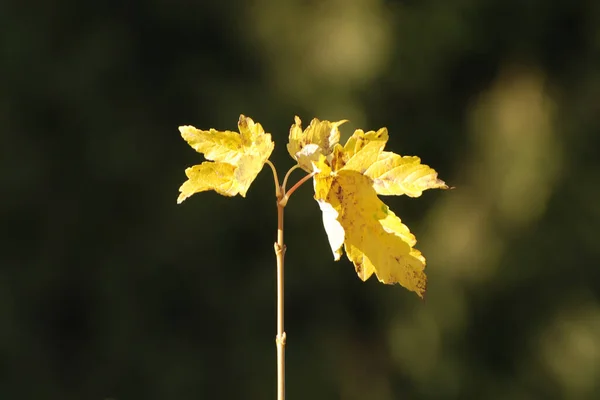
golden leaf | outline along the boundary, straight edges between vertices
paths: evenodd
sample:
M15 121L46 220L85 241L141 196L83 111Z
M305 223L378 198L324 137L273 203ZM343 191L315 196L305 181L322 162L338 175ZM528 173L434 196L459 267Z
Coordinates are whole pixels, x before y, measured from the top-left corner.
M188 179L179 189L180 193L177 202L180 203L195 193L214 189L217 193L227 196L234 196L239 194L244 198L248 189L268 159L274 148L274 144L271 139L271 134L265 133L260 123L255 123L251 118L241 115L238 124L239 132L210 130L206 131L197 129L192 126L181 126L179 129L183 138L199 153L203 153L206 159L213 162L205 162L186 169L185 173Z
M322 212L324 225L335 260L340 260L343 247L349 260L353 263L358 276L364 281L375 273L379 281L389 284L397 283L423 297L427 280L424 270L427 262L419 250L415 249L416 239L405 224L378 198L378 194L404 194L414 197L420 196L423 190L434 188L448 189L447 185L437 178L437 173L429 167L421 164L417 157L403 157L383 150L388 138L387 130L383 128L375 132L356 130L343 147L336 143L327 158L321 154L317 161L312 161L314 170L319 172L314 176L315 198Z
M428 166L421 163L420 158L415 156L402 156L389 152L383 152L376 161L365 170L365 175L373 180L373 185L377 193L381 195L400 195L405 194L411 197L419 197L424 190L433 188L448 189L444 181L438 179L437 172Z
M300 117L295 116L295 123L290 127L289 141L287 148L290 155L293 159L297 161L301 168L308 172L312 172L312 163L318 160L320 155L326 156L330 155L334 146L339 142L340 134L338 127L348 120L343 120L335 122L323 121L314 118L306 129L302 130Z

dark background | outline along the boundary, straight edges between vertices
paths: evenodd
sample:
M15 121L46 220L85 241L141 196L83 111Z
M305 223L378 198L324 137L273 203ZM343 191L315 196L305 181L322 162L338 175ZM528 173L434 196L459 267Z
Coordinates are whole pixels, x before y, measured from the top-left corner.
M282 175L293 163L284 147L294 117L352 121L342 127L343 142L355 128L376 129L387 125L391 135L386 150L419 156L457 190L427 192L419 199L396 197L384 199L414 232L428 261L429 286L425 302L403 288L358 280L348 260L333 261L310 183L301 188L286 207L287 272L286 276L287 390L288 399L600 399L600 199L600 1L421 0L417 1L352 0L149 1L39 2L8 0L0 2L0 165L2 232L0 259L0 399L275 399L275 210L271 172L263 169L245 199L220 197L213 192L197 194L178 207L176 200L185 168L203 160L179 137L178 125L235 130L239 114L250 116L272 134L276 144L272 159Z

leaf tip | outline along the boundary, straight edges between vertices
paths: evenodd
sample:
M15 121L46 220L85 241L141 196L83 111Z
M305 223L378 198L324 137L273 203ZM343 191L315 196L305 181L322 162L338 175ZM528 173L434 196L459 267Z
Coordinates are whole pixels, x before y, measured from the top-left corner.
M423 301L425 298L425 296L427 288L427 277L425 274L422 281L418 282L415 288L414 287L414 291Z
M438 178L436 178L435 187L443 190L452 190L456 188L454 186L450 186L444 181Z
M244 128L248 126L248 119L244 114L240 114L239 120L238 121L238 125L240 128L244 127Z
M181 135L185 138L185 135L192 130L195 130L196 128L190 125L182 125L184 126L179 126L178 129Z

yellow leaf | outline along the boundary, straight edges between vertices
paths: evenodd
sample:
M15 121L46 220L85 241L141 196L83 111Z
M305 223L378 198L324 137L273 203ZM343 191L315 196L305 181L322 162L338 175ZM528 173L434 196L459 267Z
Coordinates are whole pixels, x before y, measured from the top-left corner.
M308 172L312 172L312 163L318 160L320 155L330 155L335 145L339 142L340 134L338 127L348 120L343 120L335 122L325 121L321 121L315 118L311 122L305 130L302 130L300 117L295 116L295 123L290 127L289 141L287 148L290 155L293 159L297 161L301 168Z
M444 181L440 180L436 171L428 166L421 163L420 157L411 156L402 156L389 152L382 152L376 162L375 162L367 168L365 175L373 180L373 185L377 193L381 195L400 195L405 194L411 197L419 197L424 190L433 188L448 189Z
M192 194L203 191L214 190L221 195L230 196L234 196L237 192L233 178L235 170L235 166L225 163L206 162L186 169L185 172L188 179L180 188L180 194L177 202L180 203Z
M344 156L345 162L344 169L352 170L364 173L367 168L377 160L379 155L382 151L388 139L388 133L386 128L382 128L376 132L372 131L365 133L361 130L356 130L354 134L350 137L344 147Z
M339 259L342 242L348 258L353 262L358 276L364 281L374 273L381 282L389 284L398 283L422 297L426 289L425 260L411 245L416 241L405 225L388 208L377 196L370 179L359 172L348 170L342 170L335 174L330 174L326 169L315 176L315 198L321 207L329 212L323 215L325 227L335 257Z
M265 132L260 124L256 123L250 118L241 115L238 124L239 132L210 130L206 131L197 129L191 126L183 126L179 128L182 136L197 152L203 153L206 159L214 162L205 162L186 169L186 175L189 179L179 188L180 194L177 200L179 204L195 193L214 189L217 193L227 196L234 196L238 194L245 197L247 191L274 149L274 144L271 139L271 135Z
M314 178L315 198L322 212L324 225L335 260L340 260L343 247L349 260L353 263L360 279L365 280L375 274L380 282L391 284L397 283L423 297L426 287L427 278L424 272L426 261L419 250L415 249L416 239L405 224L378 198L378 194L406 194L412 197L419 197L423 190L434 188L448 189L447 185L437 178L437 173L429 167L421 164L419 157L403 157L383 150L388 138L388 131L384 128L375 131L356 130L343 147L337 143L326 158L322 154L317 161L313 160L313 170L318 171Z

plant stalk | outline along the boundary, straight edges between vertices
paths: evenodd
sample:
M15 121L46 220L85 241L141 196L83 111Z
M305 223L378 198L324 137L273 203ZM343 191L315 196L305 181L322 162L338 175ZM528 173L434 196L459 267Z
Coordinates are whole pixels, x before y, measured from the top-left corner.
M286 334L284 330L284 257L286 248L284 243L283 228L283 221L285 204L281 204L280 201L284 194L280 194L277 199L277 212L278 216L277 241L274 245L277 263L277 334L276 338L277 356L277 382L278 386L277 397L278 400L285 400L285 354Z

